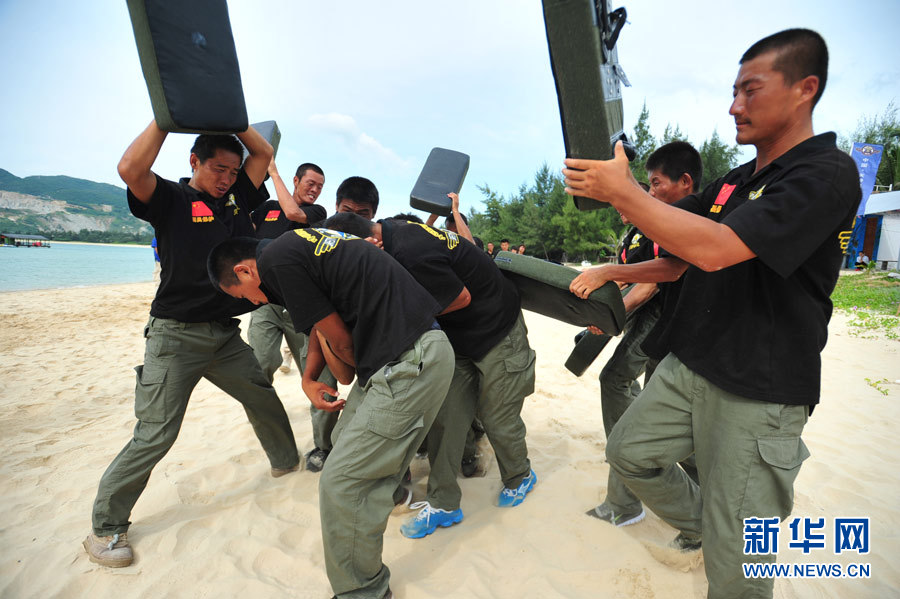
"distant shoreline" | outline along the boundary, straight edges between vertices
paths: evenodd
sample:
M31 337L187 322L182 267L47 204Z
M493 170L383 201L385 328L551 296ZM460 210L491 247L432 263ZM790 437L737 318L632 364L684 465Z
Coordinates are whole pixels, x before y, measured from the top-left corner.
M72 241L48 240L51 246L54 244L81 245L98 246L109 246L132 247L151 249L152 246L144 244L116 243L106 243L92 242Z

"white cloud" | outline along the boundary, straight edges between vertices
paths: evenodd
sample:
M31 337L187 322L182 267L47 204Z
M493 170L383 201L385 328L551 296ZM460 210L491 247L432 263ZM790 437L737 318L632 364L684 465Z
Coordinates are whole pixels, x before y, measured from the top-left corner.
M400 168L405 168L410 165L410 160L405 160L392 150L373 137L362 131L355 119L351 116L339 113L328 113L324 114L313 114L308 119L309 125L327 134L333 135L341 141L353 155L354 159L371 160L389 166Z

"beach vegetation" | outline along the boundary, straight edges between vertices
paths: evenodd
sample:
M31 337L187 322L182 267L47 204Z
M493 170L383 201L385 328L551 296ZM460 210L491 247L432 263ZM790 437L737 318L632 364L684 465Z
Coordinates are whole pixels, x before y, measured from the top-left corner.
M892 277L889 273L868 269L862 272L841 276L831 297L834 307L847 313L851 316L849 323L852 335L866 337L882 336L894 340L900 340L900 279Z

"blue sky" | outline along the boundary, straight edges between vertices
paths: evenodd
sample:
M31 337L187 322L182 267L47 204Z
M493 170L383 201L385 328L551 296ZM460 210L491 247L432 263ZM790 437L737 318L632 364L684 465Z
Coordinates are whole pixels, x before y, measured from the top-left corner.
M431 147L440 146L468 153L472 161L462 194L463 207L481 208L477 185L487 184L504 195L515 192L544 163L561 169L564 147L539 1L390 2L231 0L229 7L250 121L277 120L283 135L277 161L284 174L306 160L322 165L327 181L320 201L331 213L337 184L348 175L368 176L380 187L383 217L408 208L408 194ZM624 3L629 17L619 41L619 58L633 86L624 90L626 131L631 129L645 99L650 110L652 130L659 136L667 123L677 124L697 144L716 130L727 141L734 140L733 122L727 113L739 56L755 40L784 28L802 26L819 30L829 44L831 63L827 88L814 116L816 131L852 132L861 116L880 114L892 99L900 100L900 45L887 28L900 19L900 3L890 0L856 4L832 1L683 2L644 0ZM20 176L62 174L117 184L116 163L127 145L153 118L125 2L108 0L85 2L0 0L0 120L4 134L0 149L0 167ZM170 134L153 170L170 179L189 174L188 153L194 136Z

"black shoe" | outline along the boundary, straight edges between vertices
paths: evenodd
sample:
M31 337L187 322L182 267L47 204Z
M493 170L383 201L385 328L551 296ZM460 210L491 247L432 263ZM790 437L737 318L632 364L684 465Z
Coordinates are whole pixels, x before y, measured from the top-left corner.
M669 543L669 547L673 548L685 553L699 550L701 547L702 541L701 537L690 537L686 536L682 533L679 533L674 540Z
M330 452L317 447L306 454L306 470L313 472L318 472L322 470L324 466L329 453Z
M477 473L477 458L473 456L474 457L468 458L463 458L461 464L461 471L464 477L469 478L473 476Z

